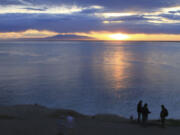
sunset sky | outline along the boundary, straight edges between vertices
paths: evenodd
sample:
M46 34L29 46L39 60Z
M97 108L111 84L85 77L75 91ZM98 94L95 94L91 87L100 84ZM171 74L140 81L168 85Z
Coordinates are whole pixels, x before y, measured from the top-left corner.
M36 38L75 40L77 39L82 40L151 40L180 41L180 0L0 0L0 39Z

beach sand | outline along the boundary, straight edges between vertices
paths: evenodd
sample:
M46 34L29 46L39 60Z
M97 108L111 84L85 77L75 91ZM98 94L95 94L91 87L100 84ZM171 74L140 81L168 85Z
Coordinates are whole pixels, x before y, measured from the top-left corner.
M161 128L159 120L150 120L146 127L136 123L136 121L132 121L116 115L106 114L101 114L93 116L86 116L71 110L56 109L52 109L48 108L38 105L15 105L17 106L12 106L0 107L0 134L3 135L137 135L180 135L180 124L179 120L168 120L166 128Z

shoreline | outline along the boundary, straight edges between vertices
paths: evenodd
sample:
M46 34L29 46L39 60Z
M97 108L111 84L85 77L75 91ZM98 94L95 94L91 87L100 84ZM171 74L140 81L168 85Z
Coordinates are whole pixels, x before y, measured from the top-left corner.
M0 133L4 135L42 135L40 134L47 135L62 135L60 134L69 135L85 135L83 134L92 135L103 135L110 134L113 130L114 135L119 134L122 132L124 135L129 134L134 134L135 131L137 134L142 135L145 130L149 131L153 134L161 134L162 131L166 135L175 134L180 132L180 120L170 119L167 120L167 125L165 129L161 128L160 121L158 120L149 120L147 124L146 128L136 122L136 120L131 120L117 115L111 114L98 114L90 116L88 115L84 115L72 110L60 109L55 109L49 108L36 104L34 105L22 105L4 106L0 106Z

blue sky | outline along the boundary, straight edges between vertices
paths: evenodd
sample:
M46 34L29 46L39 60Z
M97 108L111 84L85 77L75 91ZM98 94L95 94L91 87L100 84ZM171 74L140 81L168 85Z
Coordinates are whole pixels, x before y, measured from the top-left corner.
M5 33L14 32L14 34L21 33L29 30L44 31L48 31L53 32L48 36L53 36L59 34L64 33L72 35L74 33L106 32L113 33L141 34L171 34L176 35L180 34L180 0L0 0L0 37L4 36ZM37 33L35 34L39 37Z

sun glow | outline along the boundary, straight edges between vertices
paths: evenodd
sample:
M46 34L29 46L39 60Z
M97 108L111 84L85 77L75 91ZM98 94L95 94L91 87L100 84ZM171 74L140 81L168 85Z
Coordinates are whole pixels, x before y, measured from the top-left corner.
M92 31L88 33L66 33L66 36L68 34L72 34L81 36L85 36L90 37L95 39L93 40L125 40L130 38L128 34L119 33L115 33L102 31L98 32Z
M109 38L113 40L125 40L129 38L129 36L124 34L112 34L108 36L110 37Z
M115 33L103 31L98 32L92 31L88 33L65 33L68 34L72 34L81 36L85 36L90 37L95 39L93 40L106 40L123 41L180 41L180 34L145 34L139 33L135 34L125 33Z

